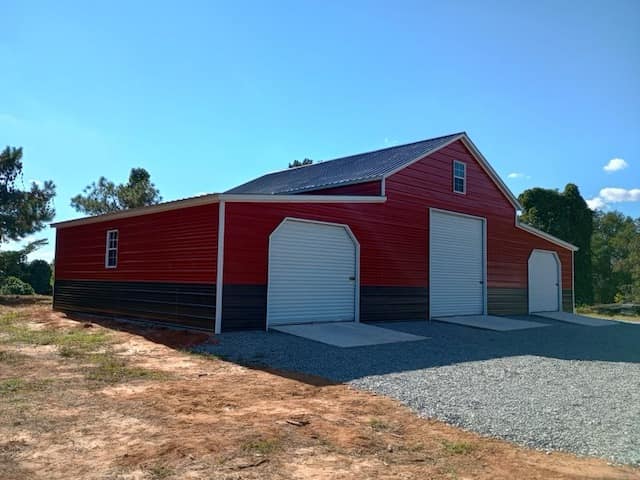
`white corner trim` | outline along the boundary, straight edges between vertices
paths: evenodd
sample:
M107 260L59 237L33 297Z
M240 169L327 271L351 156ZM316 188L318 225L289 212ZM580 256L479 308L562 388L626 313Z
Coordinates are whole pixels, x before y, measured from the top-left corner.
M225 202L221 201L219 204L218 225L217 250L216 277L216 299L215 322L214 334L221 334L222 318L223 288L224 258L224 246L225 224Z
M579 247L564 241L554 236L540 230L527 224L520 223L519 219L516 216L516 227L529 233L539 237L564 248L570 250L574 252L579 250Z

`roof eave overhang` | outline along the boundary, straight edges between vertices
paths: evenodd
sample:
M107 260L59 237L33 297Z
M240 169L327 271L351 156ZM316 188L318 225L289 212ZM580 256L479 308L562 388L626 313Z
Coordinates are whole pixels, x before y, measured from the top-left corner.
M173 210L222 202L251 203L383 203L387 200L385 196L323 195L283 195L261 194L210 194L201 196L116 212L95 216L53 223L49 226L56 228L63 228L111 221L126 218L153 214Z
M544 239L548 241L564 248L570 250L574 252L579 250L579 247L558 238L554 236L536 228L530 225L522 223L516 218L516 226L521 229L529 233Z

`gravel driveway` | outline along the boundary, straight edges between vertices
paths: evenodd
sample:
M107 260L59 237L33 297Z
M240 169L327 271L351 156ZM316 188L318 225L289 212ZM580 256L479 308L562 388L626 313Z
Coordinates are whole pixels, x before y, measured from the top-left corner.
M606 458L616 462L640 465L640 325L626 324L604 327L586 327L537 318L513 317L548 323L552 327L508 332L495 332L436 322L402 322L377 325L427 337L425 341L342 349L275 332L238 332L221 334L219 345L206 347L210 352L240 363L252 363L317 375L396 398L423 416L437 418L466 429L544 450L560 450Z

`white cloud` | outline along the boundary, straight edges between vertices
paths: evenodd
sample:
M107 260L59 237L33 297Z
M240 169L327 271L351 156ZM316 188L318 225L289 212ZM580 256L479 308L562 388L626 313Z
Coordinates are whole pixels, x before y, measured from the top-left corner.
M614 203L623 202L633 202L640 201L640 188L633 189L629 189L608 187L601 190L599 196L608 202Z
M608 187L600 190L599 195L591 199L586 200L588 207L594 210L598 209L601 210L606 209L609 203L632 202L640 202L640 188L632 189L628 189L612 187Z
M507 178L512 179L528 179L532 178L530 176L520 172L512 172L514 173L509 173L507 176Z
M612 158L603 168L604 172L610 173L622 170L628 167L628 163L624 159L618 158Z
M606 204L604 200L602 198L595 196L597 197L595 197L591 199L587 199L586 202L588 206L591 210L602 210L606 208Z

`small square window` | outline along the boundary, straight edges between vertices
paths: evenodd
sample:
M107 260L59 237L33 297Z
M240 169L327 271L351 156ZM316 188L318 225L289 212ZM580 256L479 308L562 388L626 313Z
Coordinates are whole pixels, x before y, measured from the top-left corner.
M105 268L117 268L118 238L118 230L108 230L107 233L106 243L105 264Z
M466 164L458 161L453 161L453 191L456 193L466 194Z

